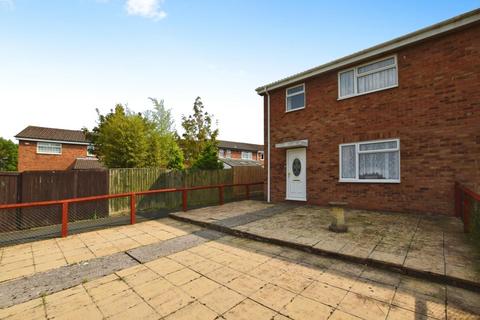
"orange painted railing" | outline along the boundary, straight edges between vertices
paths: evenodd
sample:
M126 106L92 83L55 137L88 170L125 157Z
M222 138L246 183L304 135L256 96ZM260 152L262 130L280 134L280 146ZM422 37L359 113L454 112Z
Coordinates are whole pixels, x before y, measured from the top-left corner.
M224 189L227 187L245 187L246 200L250 198L250 186L257 185L263 185L263 182L256 182L254 183L228 184L180 188L161 189L106 195L95 196L58 200L34 202L25 203L9 204L0 205L0 209L12 209L38 207L56 205L61 206L62 218L61 235L65 238L68 234L68 210L71 203L76 203L125 197L130 197L130 224L135 224L136 220L136 196L156 194L165 193L182 192L182 207L183 211L187 211L188 191L212 189L217 188L219 193L219 203L220 205L224 204Z
M465 232L471 232L471 224L475 208L475 207L480 205L480 194L478 194L466 187L457 182L455 185L455 216L459 217L463 220Z

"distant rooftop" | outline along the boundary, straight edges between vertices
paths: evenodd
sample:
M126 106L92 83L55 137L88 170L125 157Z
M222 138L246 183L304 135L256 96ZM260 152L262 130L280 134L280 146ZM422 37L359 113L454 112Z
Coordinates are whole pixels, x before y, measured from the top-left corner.
M89 143L86 139L85 134L80 130L70 130L66 129L50 128L34 126L28 126L20 132L14 137L20 140L25 139L40 140L44 140L59 141L80 143L85 144Z
M229 141L222 140L218 140L219 146L219 148L226 149L242 150L251 151L262 151L264 150L264 146L262 145L246 143Z
M102 169L106 169L106 167L96 158L77 158L74 164L72 169L75 170L85 170Z
M223 162L225 167L229 168L234 167L253 166L257 167L261 167L263 166L262 162L253 160L236 159L224 158L220 158L219 160Z

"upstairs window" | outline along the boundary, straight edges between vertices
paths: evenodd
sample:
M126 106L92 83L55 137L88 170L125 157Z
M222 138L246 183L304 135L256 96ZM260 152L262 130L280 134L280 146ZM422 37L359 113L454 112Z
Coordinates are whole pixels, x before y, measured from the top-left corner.
M252 160L252 152L248 152L242 151L241 154L241 158L245 160Z
M304 84L286 89L286 112L297 110L305 108L305 88Z
M224 158L224 150L223 149L219 149L219 158Z
M226 158L231 158L231 150L226 150Z
M339 99L350 97L395 87L398 85L398 72L396 56L392 56L385 59L379 60L350 69L339 72L338 77Z
M87 148L87 156L90 157L95 157L94 146L92 145L88 145Z
M62 144L58 143L57 143L37 142L37 153L40 154L44 154L61 155L62 153Z
M400 182L400 141L397 139L391 140L340 144L340 182L391 182L396 183Z

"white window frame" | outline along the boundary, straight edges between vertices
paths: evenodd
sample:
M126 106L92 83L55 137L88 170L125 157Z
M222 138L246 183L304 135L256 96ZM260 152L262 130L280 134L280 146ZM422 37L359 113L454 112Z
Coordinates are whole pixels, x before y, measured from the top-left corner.
M339 72L337 76L338 96L337 100L341 100L363 95L371 93L398 87L399 85L397 55L390 55L392 56L383 57L379 59L373 60L363 64L352 67L348 69L345 69ZM365 92L358 93L358 77L362 77L370 74L379 72L385 70L390 69L395 67L397 83L394 85ZM341 96L341 92L340 79L341 74L353 71L354 75L353 83L354 85L354 93L349 95ZM359 75L358 73L358 69L365 66L381 61L391 59L389 58L394 58L394 64L377 69L366 72Z
M219 158L225 158L225 150L223 149L219 149L219 156L218 154Z
M57 155L62 155L62 145L61 143L43 142L37 142L37 146L36 153L39 154ZM40 145L44 145L44 148L47 144L50 148L53 145L58 146L60 147L60 151L59 153L55 152L50 152L40 151L39 149Z
M231 151L232 150L227 149L225 153L225 158L230 159L232 158Z
M352 143L345 143L339 145L339 182L365 183L401 183L401 158L400 143L400 139L397 138L395 139L374 140L368 141L364 141ZM399 179L359 179L359 154L371 153L392 152L398 151L399 157ZM356 178L342 178L342 146L351 146L355 146L355 154ZM365 144L377 143L388 142L392 142L397 141L397 148L384 149L378 150L368 150L360 151L359 146Z
M244 160L253 160L253 153L250 151L242 151L241 154L241 159ZM244 154L248 154L251 156L249 157L244 157Z
M90 152L89 148L93 148L95 146L91 145L88 145L87 148L87 157L95 157L95 154L91 152Z
M285 112L287 113L305 109L306 105L306 94L305 85L303 82L302 84L298 84L285 89ZM304 95L303 107L293 109L289 110L288 107L288 98L291 97L298 95L299 95L302 94ZM303 90L299 92L297 92L293 94L288 94L288 90L302 86Z

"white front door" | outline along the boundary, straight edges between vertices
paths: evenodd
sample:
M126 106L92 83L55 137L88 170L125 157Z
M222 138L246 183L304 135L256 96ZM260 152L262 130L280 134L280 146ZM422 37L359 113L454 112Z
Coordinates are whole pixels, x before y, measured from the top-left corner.
M295 149L290 149L286 150L286 176L287 174L286 183L286 199L289 200L306 201L306 148L299 148Z

